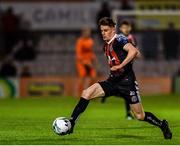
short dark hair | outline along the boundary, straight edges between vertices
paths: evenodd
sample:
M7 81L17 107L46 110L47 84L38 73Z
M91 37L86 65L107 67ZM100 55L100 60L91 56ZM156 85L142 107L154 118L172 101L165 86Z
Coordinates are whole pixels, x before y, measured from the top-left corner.
M100 19L98 24L99 26L103 25L113 27L115 27L116 23L110 18L108 17L104 17Z
M122 25L126 25L131 26L131 22L127 20L122 20L120 23L120 28Z

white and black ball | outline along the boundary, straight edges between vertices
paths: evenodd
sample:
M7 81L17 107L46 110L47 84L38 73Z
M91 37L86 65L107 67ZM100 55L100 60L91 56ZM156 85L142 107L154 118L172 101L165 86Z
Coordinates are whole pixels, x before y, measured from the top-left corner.
M71 128L71 122L69 121L70 120L64 117L59 117L55 119L52 125L53 130L56 134L61 135L66 135Z

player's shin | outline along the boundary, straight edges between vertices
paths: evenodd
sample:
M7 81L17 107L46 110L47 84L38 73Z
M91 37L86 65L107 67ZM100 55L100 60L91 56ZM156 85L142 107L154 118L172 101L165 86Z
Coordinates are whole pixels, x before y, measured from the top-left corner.
M162 131L165 139L172 139L172 133L169 126L167 121L165 120L162 121L157 118L156 116L149 112L145 112L145 116L144 121L146 121L153 125L158 126Z
M145 121L151 124L156 126L161 127L162 123L162 121L158 119L155 115L149 112L145 112L145 114L144 121Z
M89 100L85 99L86 98L81 97L78 103L74 109L73 114L72 112L71 119L70 120L73 125L72 125L73 127L80 114L84 112L89 103Z

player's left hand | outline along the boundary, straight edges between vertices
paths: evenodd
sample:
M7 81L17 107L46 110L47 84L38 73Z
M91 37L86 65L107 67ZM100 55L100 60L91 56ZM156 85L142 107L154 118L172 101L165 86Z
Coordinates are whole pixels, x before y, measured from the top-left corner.
M121 70L121 66L120 65L116 65L110 68L112 69L109 70L113 71L116 71Z

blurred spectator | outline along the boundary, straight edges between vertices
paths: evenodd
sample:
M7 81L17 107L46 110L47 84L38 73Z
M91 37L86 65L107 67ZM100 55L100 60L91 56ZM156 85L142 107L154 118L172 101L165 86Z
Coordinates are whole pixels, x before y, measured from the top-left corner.
M98 31L97 29L100 41L102 41L101 32L99 28L99 25L97 25L100 19L104 17L110 17L111 15L111 11L109 5L109 3L108 2L105 2L101 3L101 8L98 12L96 18L97 27Z
M24 41L32 40L33 39L31 33L30 28L31 30L31 22L26 18L24 14L20 14L20 21L21 19L19 26L20 24L20 30L19 31L20 35L19 36L19 40Z
M22 41L20 42L16 52L15 51L15 56L14 56L17 61L29 61L35 59L36 55L36 53L35 49L31 40L27 40L29 41Z
M21 77L31 77L31 73L28 66L24 66L23 65L22 70L20 74Z
M175 28L173 23L169 23L168 28L163 34L163 41L164 55L167 60L173 60L177 59L178 55L178 50L180 38L178 32Z
M1 67L0 72L0 76L3 77L16 77L17 73L17 70L15 65L13 61L14 60L9 59L5 61L4 61Z
M84 27L82 30L81 36L77 39L76 46L76 62L77 70L79 78L78 92L80 92L77 94L81 94L82 90L91 84L92 84L93 80L96 76L95 63L97 63L96 56L93 50L94 48L94 41L91 36L91 29L88 27Z
M142 37L142 49L143 55L146 60L153 60L157 59L158 55L158 33L149 28L149 29L143 32Z
M96 20L97 24L99 20L104 17L110 17L111 15L111 11L109 7L109 4L107 2L103 2L101 5L101 9L99 10L97 14Z
M127 37L129 42L134 46L137 47L137 41L135 35L132 34L132 23L128 20L125 19L120 22L120 26L119 29L121 33Z
M127 0L121 0L121 10L132 10L133 8L130 4L129 2L131 1Z
M3 53L6 54L11 53L12 50L15 44L17 43L18 39L19 23L20 22L19 18L14 12L13 8L9 7L4 13L2 16L1 20L2 22L2 32L4 39L5 46L4 51Z

